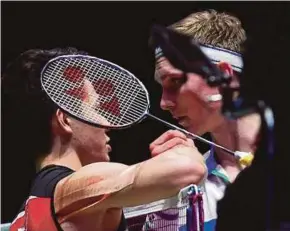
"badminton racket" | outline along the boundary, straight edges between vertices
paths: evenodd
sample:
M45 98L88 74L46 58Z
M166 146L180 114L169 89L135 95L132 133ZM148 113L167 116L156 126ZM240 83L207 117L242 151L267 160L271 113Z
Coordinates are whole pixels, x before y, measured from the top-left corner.
M189 137L196 139L208 144L212 145L240 158L239 154L219 145L165 121L149 113L150 104L148 91L143 84L137 77L127 70L113 63L106 60L91 56L83 55L66 55L59 56L49 61L42 70L41 75L41 83L42 87L48 96L57 106L70 115L79 120L91 125L104 128L115 129L121 129L129 127L139 123L147 117L149 117L164 124L169 127L180 131L184 133Z

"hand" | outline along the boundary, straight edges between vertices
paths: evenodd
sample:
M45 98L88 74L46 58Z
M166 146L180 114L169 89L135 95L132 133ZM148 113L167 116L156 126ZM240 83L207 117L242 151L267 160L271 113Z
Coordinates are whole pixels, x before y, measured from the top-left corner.
M150 144L149 148L151 152L151 156L153 157L165 152L169 150L176 149L183 147L189 147L193 149L197 150L192 139L188 139L185 134L177 130L169 130L163 134L158 138Z

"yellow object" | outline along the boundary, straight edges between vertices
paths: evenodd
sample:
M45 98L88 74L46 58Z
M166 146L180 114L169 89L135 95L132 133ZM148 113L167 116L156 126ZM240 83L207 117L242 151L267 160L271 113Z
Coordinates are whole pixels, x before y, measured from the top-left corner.
M254 157L253 155L249 153L249 155L245 156L241 158L240 158L239 162L241 165L250 166Z
M246 166L250 166L254 157L255 156L251 153L243 152L236 151L235 154L236 157L238 157L239 161L240 164Z

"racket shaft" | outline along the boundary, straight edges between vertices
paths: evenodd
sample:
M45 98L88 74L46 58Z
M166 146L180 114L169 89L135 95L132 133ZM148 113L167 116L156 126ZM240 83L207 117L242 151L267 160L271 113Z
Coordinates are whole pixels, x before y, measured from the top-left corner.
M148 113L148 117L152 118L164 124L169 127L180 131L187 135L187 136L191 138L200 140L202 142L212 145L225 151L230 154L234 155L234 152L226 148L208 140L195 134L189 132L184 129L181 128L159 118L153 115Z

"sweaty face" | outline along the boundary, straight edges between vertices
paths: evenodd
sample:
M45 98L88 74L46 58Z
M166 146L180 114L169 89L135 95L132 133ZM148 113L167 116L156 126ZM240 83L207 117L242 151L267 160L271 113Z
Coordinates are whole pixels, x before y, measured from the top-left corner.
M109 161L110 159L108 153L112 150L108 143L110 139L106 134L106 129L95 127L81 122L73 119L72 127L73 131L74 145L84 162L89 163L100 161ZM86 79L84 82L84 90L88 93L86 99L82 104L80 108L82 112L86 117L93 118L97 120L99 124L104 125L109 125L109 122L102 116L98 114L96 110L93 109L98 105L100 96L95 92L93 85Z
M164 110L169 110L174 118L177 119L178 123L189 131L199 135L202 135L207 132L211 132L222 123L222 116L220 113L222 104L221 101L213 102L208 102L207 99L209 95L220 94L217 88L209 87L199 74L191 73L185 73L174 67L166 58L162 57L156 61L155 78L162 88L162 97L160 103L161 108Z
M73 120L72 124L73 136L73 144L83 162L87 164L99 161L110 161L109 152L112 150L108 143L110 139L107 135L105 129L94 127L76 120L72 119Z

